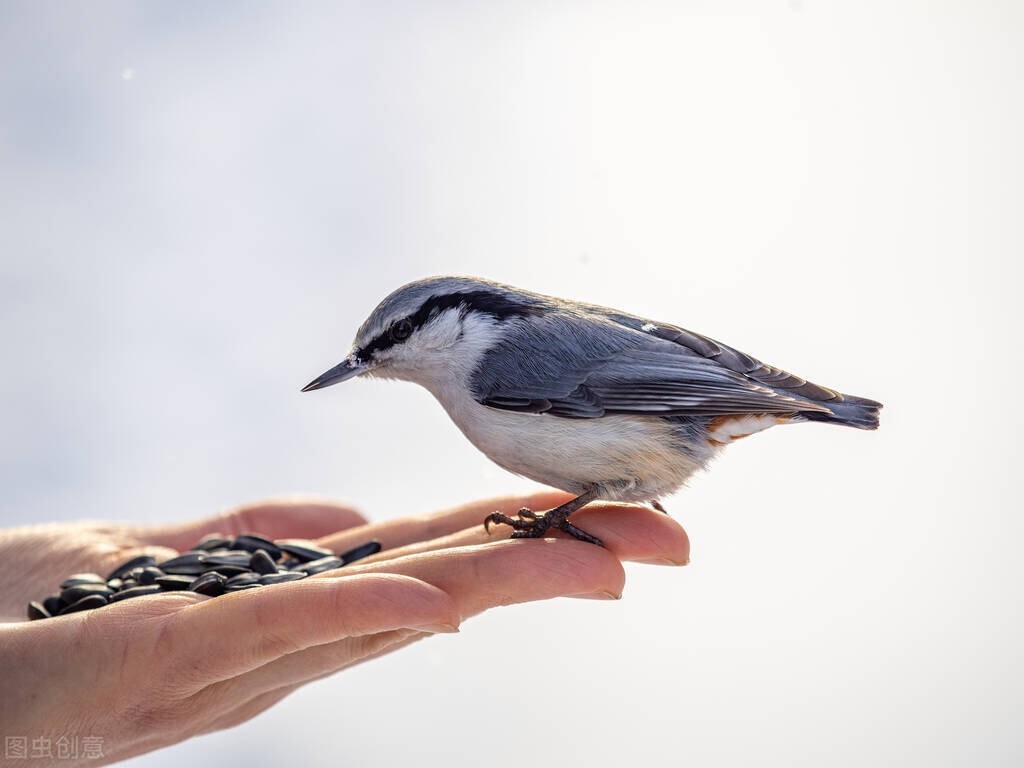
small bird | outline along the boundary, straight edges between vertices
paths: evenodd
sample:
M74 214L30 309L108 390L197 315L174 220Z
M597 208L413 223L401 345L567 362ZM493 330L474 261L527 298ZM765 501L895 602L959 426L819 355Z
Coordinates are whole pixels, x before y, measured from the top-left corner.
M415 382L431 391L466 437L495 463L512 472L572 493L576 498L544 513L522 508L516 518L495 512L483 523L510 525L513 538L540 537L553 528L599 546L603 542L569 522L570 514L594 500L646 502L663 511L658 499L675 491L729 443L778 424L816 421L869 429L878 428L880 403L818 386L697 333L605 307L548 296L474 277L438 276L411 282L387 296L361 325L346 359L305 386L303 392L322 388L362 375Z

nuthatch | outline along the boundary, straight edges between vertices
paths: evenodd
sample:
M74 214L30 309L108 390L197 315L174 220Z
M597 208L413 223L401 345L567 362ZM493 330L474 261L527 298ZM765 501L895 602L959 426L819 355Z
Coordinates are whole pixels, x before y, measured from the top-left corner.
M478 278L443 276L411 282L386 297L362 324L346 359L308 384L302 391L318 389L362 375L413 381L431 392L470 441L502 468L574 494L574 499L543 514L524 509L514 518L495 512L483 522L511 525L514 538L539 537L552 527L599 546L601 541L568 522L569 515L594 499L653 502L678 489L693 472L703 467L728 443L778 424L816 421L869 429L878 428L880 403L818 386L697 333L604 307L542 295Z

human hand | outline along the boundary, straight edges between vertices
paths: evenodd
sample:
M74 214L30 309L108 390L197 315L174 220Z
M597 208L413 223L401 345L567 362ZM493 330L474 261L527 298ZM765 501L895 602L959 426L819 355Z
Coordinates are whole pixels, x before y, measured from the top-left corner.
M356 512L338 505L282 502L242 508L233 513L180 526L150 527L83 524L41 526L0 532L0 577L6 586L0 609L8 618L75 570L106 570L139 553L169 558L213 531L232 536L249 530L274 538L309 538L338 552L375 539L385 547L379 554L344 568L299 581L209 598L191 592L173 592L126 600L97 609L41 621L0 626L0 674L6 683L0 711L6 734L55 740L64 735L99 738L103 758L88 760L91 766L119 760L243 722L266 709L301 685L438 632L455 632L463 619L491 607L561 596L616 598L625 582L620 559L681 564L688 560L689 545L682 528L668 517L639 506L594 503L573 517L603 539L607 550L570 539L506 540L499 531L484 532L481 520L495 509L511 514L521 506L544 509L565 500L559 493L480 502L437 514L366 525Z

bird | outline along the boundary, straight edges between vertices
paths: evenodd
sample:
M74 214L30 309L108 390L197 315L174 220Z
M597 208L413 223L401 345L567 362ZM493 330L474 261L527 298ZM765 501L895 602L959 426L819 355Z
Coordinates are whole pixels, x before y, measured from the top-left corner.
M663 512L659 499L678 490L693 473L704 468L728 444L776 425L817 421L869 430L878 428L881 403L819 386L698 333L603 306L536 293L478 277L444 275L429 277L405 284L383 299L363 322L346 357L301 389L306 393L362 376L410 381L427 388L470 442L502 468L574 495L570 501L543 512L522 508L515 517L496 512L485 517L484 528L501 524L512 528L512 538L537 538L555 529L600 547L604 542L568 521L571 514L596 500L649 503Z

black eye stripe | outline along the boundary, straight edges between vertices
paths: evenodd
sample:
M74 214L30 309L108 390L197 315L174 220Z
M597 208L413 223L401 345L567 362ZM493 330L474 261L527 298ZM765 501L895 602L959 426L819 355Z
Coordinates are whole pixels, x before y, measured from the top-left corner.
M385 350L408 338L438 315L448 309L458 309L461 315L465 316L470 310L489 315L497 319L504 319L517 316L527 316L542 313L543 309L540 302L532 298L516 298L494 292L482 290L447 294L431 297L413 314L394 323L361 349L357 355L366 362L377 352ZM407 321L411 327L410 333L403 338L395 339L393 333L397 325Z

